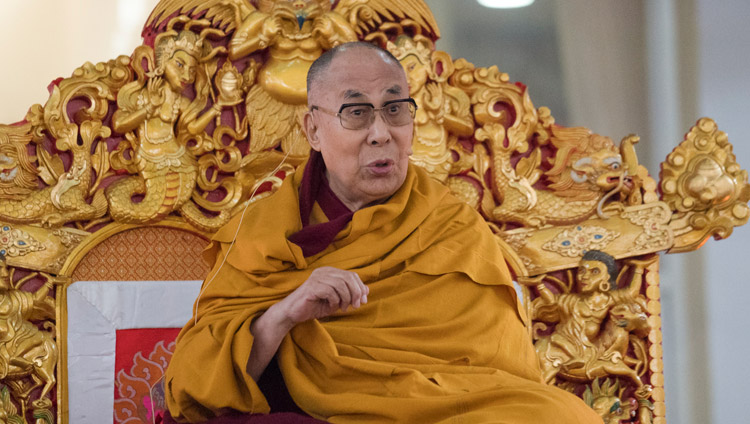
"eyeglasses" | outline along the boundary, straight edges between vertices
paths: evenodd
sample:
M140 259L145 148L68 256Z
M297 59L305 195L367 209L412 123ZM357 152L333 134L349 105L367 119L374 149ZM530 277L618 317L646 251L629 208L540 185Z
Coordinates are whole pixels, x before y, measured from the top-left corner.
M341 105L338 113L324 109L318 106L311 106L309 110L319 110L330 115L339 117L342 127L352 130L360 130L369 128L375 120L375 111L380 112L381 116L386 123L391 126L403 126L413 122L417 108L416 101L412 98L404 98L385 102L382 107L376 108L370 103L349 103Z

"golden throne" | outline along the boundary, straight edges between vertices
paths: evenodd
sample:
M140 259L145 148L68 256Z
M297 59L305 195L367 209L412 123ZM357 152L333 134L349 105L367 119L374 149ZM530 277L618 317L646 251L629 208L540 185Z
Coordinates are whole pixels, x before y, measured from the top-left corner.
M521 290L546 381L578 394L608 422L665 423L659 289L659 253L697 250L709 237L722 238L747 221L750 196L746 172L738 166L726 137L709 118L700 119L662 165L658 182L637 162L635 135L624 138L619 145L586 129L557 126L548 108L534 106L523 83L514 83L495 67L482 68L434 49L440 30L422 0L295 0L162 0L145 23L144 42L130 54L99 64L86 63L53 85L46 105L33 105L22 122L0 126L0 236L3 336L0 346L0 416L8 423L98 422L90 413L95 403L113 404L116 422L156 422L160 406L159 381L170 355L176 329L186 321L206 269L199 256L211 234L250 203L271 194L307 155L308 148L298 120L306 108L304 76L311 62L325 50L341 42L365 39L390 50L404 65L418 109L412 159L483 215L503 248ZM577 268L585 251L604 250L616 259L616 279L584 293ZM598 313L583 318L575 311L595 299ZM169 62L179 62L185 74L169 75ZM156 309L155 321L141 320Z

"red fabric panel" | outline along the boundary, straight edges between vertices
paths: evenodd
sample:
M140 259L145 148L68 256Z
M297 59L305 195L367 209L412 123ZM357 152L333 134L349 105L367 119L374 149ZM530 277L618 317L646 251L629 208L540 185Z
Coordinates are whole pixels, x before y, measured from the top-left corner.
M176 338L181 328L149 328L147 329L130 329L116 330L116 347L115 370L115 377L122 370L129 374L134 363L133 359L136 353L141 352L144 357L148 358L150 353L153 352L156 345L159 341L164 341L165 347L172 343Z
M174 348L174 342L181 328L148 328L146 329L132 329L116 330L115 375L114 400L114 424L125 422L132 424L143 423L143 424L160 423L165 409L162 378L169 362Z

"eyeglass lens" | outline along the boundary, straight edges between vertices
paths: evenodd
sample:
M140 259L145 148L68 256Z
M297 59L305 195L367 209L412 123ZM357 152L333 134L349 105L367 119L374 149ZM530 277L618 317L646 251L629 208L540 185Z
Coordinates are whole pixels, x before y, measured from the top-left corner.
M385 122L392 126L401 126L409 124L413 119L415 111L414 105L407 99L386 104L383 108L375 109L372 105L364 104L351 105L342 108L339 114L342 126L348 129L363 129L368 127L374 122L375 116L375 110L380 111L381 115Z

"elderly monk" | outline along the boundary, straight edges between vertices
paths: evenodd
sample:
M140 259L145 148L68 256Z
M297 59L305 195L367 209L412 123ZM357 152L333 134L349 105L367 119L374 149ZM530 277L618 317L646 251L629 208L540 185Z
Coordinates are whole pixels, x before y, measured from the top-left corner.
M229 411L266 414L270 407L256 382L275 355L294 403L311 416L333 423L601 423L601 419L576 396L542 383L538 363L502 254L486 223L473 209L450 195L448 189L409 163L415 109L403 69L391 54L365 43L350 43L328 50L312 66L308 75L308 109L303 125L313 151L307 164L284 182L276 194L257 202L215 234L206 258L216 264L208 277L196 305L195 316L181 332L166 376L167 398L170 414L178 421L199 422Z

